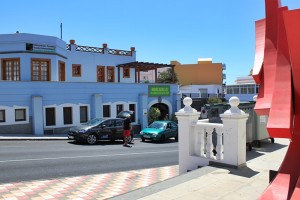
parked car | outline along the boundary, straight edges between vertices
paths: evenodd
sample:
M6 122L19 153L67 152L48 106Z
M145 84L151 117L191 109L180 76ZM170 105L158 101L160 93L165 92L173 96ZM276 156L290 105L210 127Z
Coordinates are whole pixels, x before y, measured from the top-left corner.
M77 141L86 142L89 144L94 144L99 140L112 140L110 141L119 140L124 140L123 133L123 118L117 118L107 119L95 118L83 124L82 125L70 128L68 135L68 139ZM133 141L133 133L130 138L128 140L129 143Z
M149 140L158 141L162 142L166 139L171 138L175 138L176 141L178 141L178 126L175 122L171 121L154 121L153 123L146 128L141 131L140 134L142 141Z

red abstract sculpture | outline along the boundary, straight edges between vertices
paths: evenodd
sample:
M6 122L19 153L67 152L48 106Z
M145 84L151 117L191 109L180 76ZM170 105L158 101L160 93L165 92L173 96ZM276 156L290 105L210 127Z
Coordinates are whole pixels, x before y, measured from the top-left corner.
M300 199L300 23L300 9L290 10L286 7L281 7L281 0L265 0L266 10L266 18L256 22L256 51L252 77L260 85L260 89L255 107L255 110L258 115L269 115L269 119L267 127L270 137L275 138L289 138L291 141L285 157L283 161L276 177L261 196L260 199Z

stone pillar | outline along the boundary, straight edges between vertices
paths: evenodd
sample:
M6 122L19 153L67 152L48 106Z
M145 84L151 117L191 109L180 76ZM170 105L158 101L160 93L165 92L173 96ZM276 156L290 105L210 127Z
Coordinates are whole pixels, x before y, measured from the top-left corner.
M178 134L179 140L178 138L179 154L179 174L181 174L185 173L193 167L194 163L191 163L189 157L190 159L190 151L191 137L194 131L192 124L197 122L198 119L200 115L200 112L198 112L194 109L191 107L192 101L191 97L186 97L183 101L183 102L185 106L184 108L175 113L178 120Z
M76 51L77 45L76 46L75 41L76 40L72 39L70 41L70 51Z
M240 102L237 97L231 97L229 101L231 108L223 113L225 114L220 114L221 119L223 122L224 145L224 158L223 163L237 167L243 167L246 163L246 122L250 114L247 114L238 108Z
M139 118L139 122L141 126L141 130L142 129L148 126L148 101L147 94L141 93L143 94L139 94L139 104L138 102L139 108L139 115L137 115L141 118Z
M40 96L32 96L32 130L34 135L36 135L40 136L44 135L44 125L43 118L44 120L43 111L42 100L44 99Z
M103 110L102 95L100 94L93 94L92 99L91 117L92 118L103 118Z

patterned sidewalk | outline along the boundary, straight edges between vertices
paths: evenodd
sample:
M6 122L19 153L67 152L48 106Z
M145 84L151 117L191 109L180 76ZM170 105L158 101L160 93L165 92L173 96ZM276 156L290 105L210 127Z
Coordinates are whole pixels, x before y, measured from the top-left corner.
M63 200L70 199L74 200L103 199L107 199L121 194L157 183L173 177L178 176L178 165L170 166L158 168L154 168L121 172L73 177L62 178L47 180L43 180L20 182L16 183L0 184L0 198L7 200L24 200L28 199L33 200Z

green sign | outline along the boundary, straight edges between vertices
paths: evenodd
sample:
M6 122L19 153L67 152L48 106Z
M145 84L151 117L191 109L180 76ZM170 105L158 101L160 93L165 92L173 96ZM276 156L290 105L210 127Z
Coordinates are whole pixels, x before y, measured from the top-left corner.
M149 85L148 89L149 93L148 91L150 97L166 96L170 96L170 86L168 85Z

